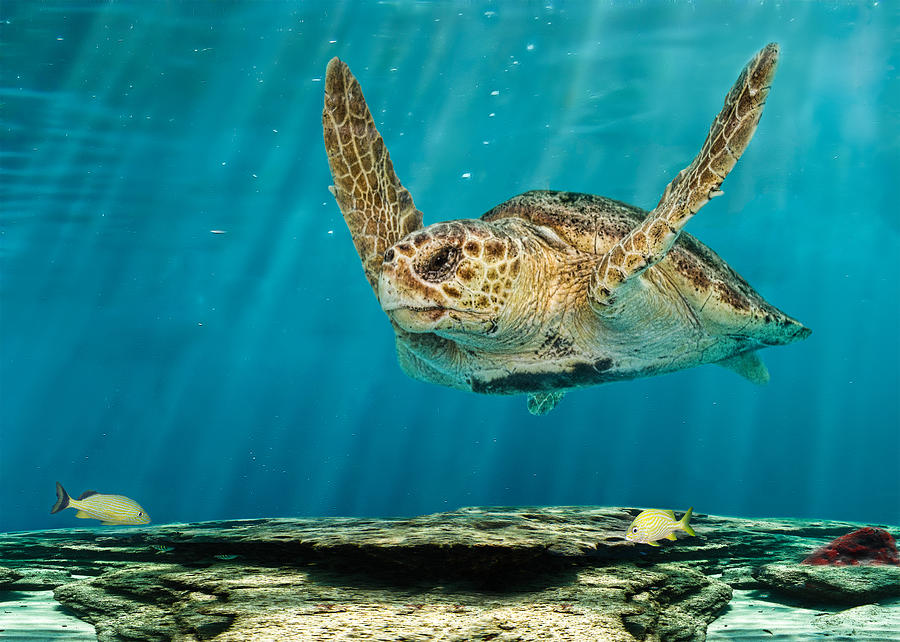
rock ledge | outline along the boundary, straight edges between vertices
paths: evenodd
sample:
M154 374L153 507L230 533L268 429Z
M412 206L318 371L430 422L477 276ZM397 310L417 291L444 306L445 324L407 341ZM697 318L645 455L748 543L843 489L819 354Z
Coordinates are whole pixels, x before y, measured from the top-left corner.
M638 509L577 507L473 508L409 519L264 519L112 529L103 528L0 534L0 591L55 587L55 597L96 628L99 640L394 639L429 639L441 632L449 640L704 640L707 627L727 605L733 593L729 581L744 588L776 587L774 567L790 567L821 545L860 526L850 523L791 520L745 520L696 514L692 523L699 534L654 548L626 543L622 535ZM846 603L870 602L892 593L874 591ZM856 567L839 569L852 574Z

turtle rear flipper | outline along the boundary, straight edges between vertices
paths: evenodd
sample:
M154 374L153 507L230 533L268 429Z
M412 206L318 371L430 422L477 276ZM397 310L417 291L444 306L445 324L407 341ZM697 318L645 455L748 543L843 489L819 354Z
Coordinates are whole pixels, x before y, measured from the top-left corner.
M546 414L556 407L561 400L565 396L565 391L557 390L559 391L536 392L529 394L527 398L527 407L529 412L533 415L541 416Z
M734 355L716 362L717 364L738 374L753 383L760 384L764 384L768 382L770 377L768 370L758 353L754 351Z
M376 128L358 82L345 63L335 57L328 63L325 82L325 100L322 119L324 140L334 184L330 189L341 210L363 265L367 279L377 294L378 279L385 251L404 236L422 226L422 213L415 208L410 194L400 183L383 140Z
M689 219L712 198L721 194L720 185L746 148L758 124L774 74L778 55L778 44L770 43L747 64L726 97L723 108L717 116L700 151L691 164L679 173L667 187L655 209L604 255L593 272L590 285L590 300L595 310L602 314L615 299L617 292L629 280L660 261L672 246Z

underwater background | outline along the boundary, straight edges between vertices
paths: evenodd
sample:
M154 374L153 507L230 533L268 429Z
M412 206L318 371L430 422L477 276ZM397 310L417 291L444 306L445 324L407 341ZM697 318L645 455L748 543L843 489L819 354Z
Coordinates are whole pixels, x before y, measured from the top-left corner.
M900 18L892 3L452 2L40 3L3 1L0 11L0 531L85 525L69 511L50 516L56 479L75 497L87 488L134 497L155 522L308 515L412 516L470 505L565 504L647 506L742 516L808 517L900 524L900 223L896 188L900 170ZM670 179L693 158L741 67L770 40L781 45L781 61L759 130L723 190L687 227L775 305L814 330L806 342L761 352L773 378L760 388L717 366L573 391L545 418L528 415L524 397L478 396L411 380L397 366L392 329L370 290L337 205L326 189L331 182L320 130L325 65L339 55L358 77L400 177L429 222L477 216L517 193L536 188L591 192L652 209Z

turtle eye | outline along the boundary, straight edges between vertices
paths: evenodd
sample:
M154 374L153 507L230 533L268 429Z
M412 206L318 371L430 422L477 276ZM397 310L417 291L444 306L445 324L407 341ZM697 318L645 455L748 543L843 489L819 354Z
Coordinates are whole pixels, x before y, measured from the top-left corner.
M461 253L458 247L451 245L446 245L439 248L426 257L419 263L418 261L415 268L417 273L425 279L431 282L439 282L447 279L461 258Z
M392 261L394 258L395 253L393 248L389 248L384 254L383 259L383 261L387 263L388 262Z

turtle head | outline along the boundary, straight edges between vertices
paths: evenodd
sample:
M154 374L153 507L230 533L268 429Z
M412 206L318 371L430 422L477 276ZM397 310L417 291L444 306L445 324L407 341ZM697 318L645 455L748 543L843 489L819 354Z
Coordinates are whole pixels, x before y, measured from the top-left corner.
M461 342L478 343L478 337L494 336L502 326L516 278L520 270L521 249L511 237L490 223L476 220L466 220L435 224L411 233L386 250L378 283L378 297L383 308L395 323L408 332L432 332Z

